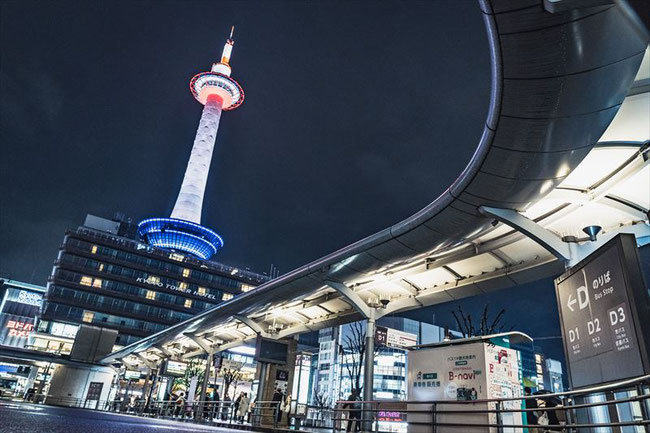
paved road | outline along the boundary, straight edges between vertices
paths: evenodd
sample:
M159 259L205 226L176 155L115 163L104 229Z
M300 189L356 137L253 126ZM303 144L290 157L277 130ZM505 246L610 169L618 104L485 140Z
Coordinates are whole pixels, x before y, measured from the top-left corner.
M182 433L211 432L240 433L242 431L166 420L153 420L132 416L79 409L63 408L17 402L0 401L0 432L5 433L145 433L158 432Z

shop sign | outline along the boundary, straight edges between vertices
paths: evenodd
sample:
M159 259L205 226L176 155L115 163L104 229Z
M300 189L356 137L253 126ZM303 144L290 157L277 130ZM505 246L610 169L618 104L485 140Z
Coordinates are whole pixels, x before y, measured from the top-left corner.
M383 411L383 410L377 412L377 420L379 421L398 422L403 421L403 417L401 412L397 411Z
M42 303L43 296L41 294L24 290L19 290L17 298L17 302L37 307L41 307Z
M20 321L8 320L6 326L9 330L7 335L10 337L28 337L33 330L34 326L32 323L24 322Z

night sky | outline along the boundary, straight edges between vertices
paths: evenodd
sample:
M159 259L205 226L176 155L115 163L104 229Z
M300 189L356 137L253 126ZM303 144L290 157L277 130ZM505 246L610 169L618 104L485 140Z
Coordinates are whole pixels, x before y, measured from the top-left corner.
M203 223L225 236L225 247L215 260L266 273L273 262L282 274L397 222L434 200L461 172L477 146L488 108L490 71L487 38L476 1L374 2L223 1L84 2L0 2L0 199L0 276L44 285L66 229L81 225L87 213L108 217L120 211L137 221L150 216L169 216L178 192L202 108L189 93L189 79L218 59L231 25L236 25L232 75L243 87L247 96L243 106L222 116L203 212ZM481 308L488 300L495 311L508 304L508 323L535 336L559 335L552 281L548 280L467 302L467 308ZM429 315L434 309L445 321L453 303L413 314ZM558 339L543 344L554 358L562 356Z

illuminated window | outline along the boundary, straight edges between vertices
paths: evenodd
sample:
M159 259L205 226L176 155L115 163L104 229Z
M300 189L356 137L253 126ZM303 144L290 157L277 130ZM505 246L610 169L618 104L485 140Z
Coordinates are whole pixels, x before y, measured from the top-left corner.
M185 258L182 254L174 253L170 253L169 258L180 262L184 261L184 257Z
M102 263L100 263L98 267L98 271L103 271L104 267L104 264Z
M202 287L198 287L197 291L199 295L204 296L205 296L207 292L206 288Z
M190 270L186 268L184 270L183 268L182 275L184 277L189 277L190 275Z
M160 282L160 277L158 277L154 275L149 275L147 279L147 282L153 284L159 284Z
M222 296L222 300L225 301L229 300L233 298L233 295L229 293L224 293Z
M146 293L146 298L151 300L155 300L156 296L156 292L148 290Z
M93 245L93 246L90 251L91 253L96 254L97 252L97 245Z
M241 287L241 291L243 292L247 292L253 289L255 287L250 285L244 284L242 284Z
M92 285L94 286L92 287L101 288L102 286L102 279L96 278L95 278Z
M184 305L187 308L191 308L192 306L192 300L188 299L186 299Z
M187 289L188 285L186 284L188 283L182 282L179 284L179 288L182 290L183 290Z
M82 276L80 283L82 285L88 286L92 286L92 278L88 276Z
M83 322L91 323L92 322L94 317L94 312L84 311L82 321L83 319Z

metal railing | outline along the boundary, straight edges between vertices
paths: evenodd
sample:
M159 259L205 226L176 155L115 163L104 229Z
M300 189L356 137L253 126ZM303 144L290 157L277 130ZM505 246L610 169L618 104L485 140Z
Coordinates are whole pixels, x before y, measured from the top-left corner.
M407 424L409 433L476 432L480 431L502 433L528 432L535 433L558 431L574 433L593 432L650 432L650 375L630 380L576 391L518 397L485 399L465 401L444 400L432 401L340 401L336 403L332 431L394 432L405 429ZM396 428L395 423L403 423L404 429Z

